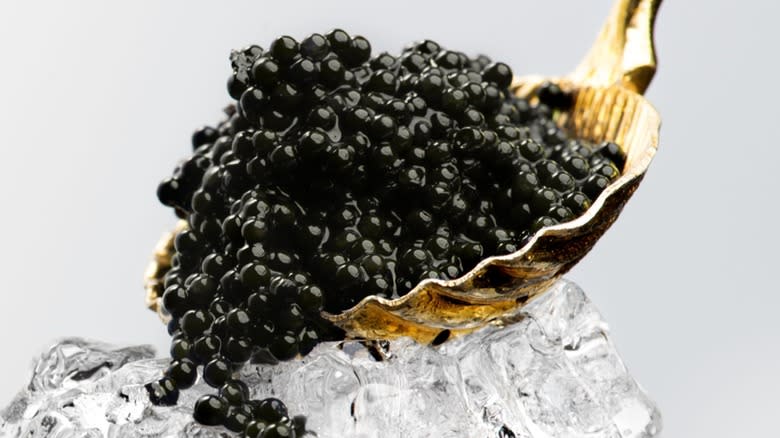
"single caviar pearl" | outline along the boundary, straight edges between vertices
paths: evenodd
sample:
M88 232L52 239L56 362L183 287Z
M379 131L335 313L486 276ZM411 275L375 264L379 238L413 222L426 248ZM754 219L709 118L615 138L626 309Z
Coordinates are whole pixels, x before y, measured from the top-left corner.
M345 75L346 71L342 61L337 58L327 58L321 62L319 78L323 84L333 87L343 84L345 81Z
M499 88L503 89L508 88L512 80L513 75L510 67L503 63L499 62L497 63L493 63L487 66L483 72L483 77L486 81L495 83Z
M219 245L221 242L221 227L217 219L212 217L206 217L197 228L199 232L204 238L207 242L213 245Z
M206 364L203 369L203 377L205 382L210 386L217 388L221 387L227 380L231 378L232 374L231 366L224 357L216 356L207 363Z
M290 112L296 109L298 105L302 102L303 96L298 87L288 82L279 82L274 88L270 95L270 102L276 110L280 110L284 112ZM284 113L280 113L280 120L278 124L279 127L285 127L288 122L288 118ZM269 121L267 117L265 121Z
M194 193L192 200L192 210L196 213L205 215L209 215L217 212L219 207L218 201L215 196L215 195L207 191L200 189Z
M369 130L373 138L380 140L388 138L394 134L396 129L396 124L393 118L387 115L379 115L374 117L371 122Z
M479 150L485 141L485 137L483 131L477 128L471 127L466 128L462 128L455 132L453 139L453 144L455 151L462 153L466 153L470 151Z
M541 216L534 221L531 226L530 229L531 232L535 232L545 227L554 226L559 222L554 219L548 216Z
M462 89L456 88L450 88L445 91L441 98L442 104L442 108L450 114L458 114L465 109L468 104L468 95Z
M572 96L564 92L559 85L548 81L545 81L536 92L541 102L553 108L565 110L569 108L572 104Z
M305 355L309 353L320 341L320 337L317 332L313 329L305 329L300 332L298 339L298 346L300 354Z
M361 277L361 272L359 267L352 263L345 263L336 270L333 280L335 286L344 289L348 289L357 284Z
M425 183L426 171L422 166L410 166L410 167L402 171L399 177L399 182L401 186L412 190L424 186Z
M467 82L459 87L467 93L468 99L470 105L477 108L481 108L484 106L486 98L485 92L485 88L482 84L475 82Z
M298 354L298 344L296 336L293 332L286 332L281 336L276 338L270 345L270 352L279 360L290 360Z
M210 361L214 356L218 354L221 348L221 341L219 337L213 334L207 335L196 338L192 347L192 357L196 363L204 364Z
M403 269L407 272L412 272L417 270L422 267L427 263L429 254L427 251L417 248L413 248L408 250L403 254L399 260L399 263Z
M468 222L467 226L469 234L472 237L482 240L487 237L487 234L490 229L496 225L494 220L491 216L487 215L473 215Z
M537 213L546 213L558 200L558 196L554 190L545 187L541 187L534 192L530 203L532 210Z
M168 322L167 326L167 330L169 335L174 336L183 334L183 333L180 327L180 322L177 318L173 318Z
M417 89L418 81L419 83L420 72L414 72L403 75L400 80L399 87L399 93L407 93L412 92Z
M305 319L303 311L298 304L293 303L287 307L277 316L280 327L284 329L293 330L297 329L303 326Z
M315 144L327 144L327 135L324 130L333 128L337 121L335 112L328 106L321 106L312 110L309 115L307 120L309 125L319 128L303 134L306 138L302 137L300 141L311 141ZM310 138L315 133L319 134L314 139ZM323 147L319 149L325 149Z
M161 203L167 206L175 207L181 203L181 191L182 189L180 180L176 178L168 178L159 185L157 191L157 196Z
M587 178L584 183L582 187L583 192L591 199L596 199L607 186L609 185L610 181L606 176L598 174L594 174Z
M444 211L448 206L449 202L453 196L450 186L445 182L439 182L435 184L430 184L425 186L423 195L427 203L434 212Z
M244 337L229 337L226 342L223 351L225 358L234 364L241 364L249 360L253 352L253 347L250 340ZM249 333L249 327L245 332Z
M570 209L564 206L554 206L547 212L547 216L548 216L556 220L561 223L566 222L574 218L574 215Z
M405 218L406 223L409 230L410 234L423 237L430 234L433 230L435 226L434 216L429 212L423 209L417 209L411 211Z
M484 84L484 101L481 107L487 113L491 114L500 107L502 102L504 98L504 94L496 85L491 83L486 83L488 84Z
M407 107L407 111L414 115L421 116L425 115L428 109L428 104L423 97L414 92L412 92L407 94L405 100ZM440 80L435 80L435 82L440 83ZM419 86L423 86L425 84L420 83Z
M531 139L527 139L522 141L519 145L519 150L523 157L531 161L535 161L541 159L544 154L543 148L540 144L535 141Z
M272 42L269 48L270 54L276 59L283 63L290 63L298 53L299 46L296 40L289 36L282 36Z
M212 324L210 329L210 333L215 336L219 337L221 339L227 337L227 329L226 318L224 315L216 318Z
M423 119L413 120L410 126L411 128L412 139L414 143L419 144L423 144L427 143L430 138L432 134L432 125L429 120Z
M348 33L341 29L334 29L325 35L330 45L335 52L340 53L349 47L351 39Z
M424 99L434 105L439 105L443 100L443 92L447 85L441 76L432 74L422 74L417 83L416 89ZM416 107L414 112L420 112Z
M597 174L602 175L606 177L611 181L615 180L620 174L615 165L610 162L603 162L592 168L596 175Z
M414 46L414 50L418 51L419 53L431 55L436 53L440 51L440 47L439 44L431 40L424 40L419 42Z
M390 95L394 94L398 85L398 79L395 74L387 70L378 70L369 77L364 87L367 90L383 93Z
M529 171L522 171L514 177L513 183L511 188L514 201L519 203L529 199L539 187L540 183L536 174Z
M194 408L193 415L196 421L203 425L214 426L223 424L224 421L227 415L228 407L228 403L221 397L214 395L205 395L196 401Z
M291 279L280 276L274 276L270 283L269 291L272 295L276 297L283 298L290 297L297 293L299 286Z
M321 288L315 285L307 285L299 289L296 300L298 304L305 313L314 313L319 312L322 308L324 300L324 294Z
M227 327L230 333L239 334L243 334L247 333L251 325L252 321L246 311L240 308L230 310L226 316L226 321Z
M369 123L374 115L373 111L368 108L360 107L355 107L345 113L343 123L349 129L355 131L367 130Z
M191 355L192 345L188 339L184 338L178 338L173 340L171 346L170 350L170 354L173 360L177 360L187 358Z
M372 276L378 274L382 274L387 268L386 262L384 257L379 255L373 254L375 255L367 255L363 257L360 261L360 266L368 275Z
M520 247L518 243L513 241L500 242L496 250L497 254L505 254L512 253L518 251Z
M562 163L563 167L575 177L578 178L583 178L587 176L589 172L589 166L588 162L585 158L578 154L576 155L571 155L564 158Z
M201 271L205 274L212 278L221 278L229 268L229 263L222 254L216 253L212 253L205 257L201 265Z
M144 385L149 395L150 400L154 405L163 406L172 406L177 403L179 395L179 391L176 387L175 383L170 377L164 377L158 381Z
M378 251L376 243L370 239L363 238L359 239L352 244L348 250L349 257L356 259L364 255L370 255L375 253Z
M199 336L205 332L210 326L214 319L210 313L202 310L188 310L182 317L180 322L182 331L190 338L194 338Z
M244 435L248 438L263 438L263 433L270 423L261 420L251 420L247 425L244 431Z
M275 398L266 398L259 403L255 412L255 416L258 418L268 422L276 422L289 416L286 405L280 400Z
M341 55L345 60L347 64L354 67L368 61L371 51L371 45L366 39L361 36L354 36L351 41L349 47L343 49Z
M440 267L441 270L445 276L444 279L455 279L461 276L462 273L470 269L474 266L470 265L459 256L452 256L449 261Z
M548 159L544 159L537 162L535 166L535 173L539 176L540 180L546 183L552 180L552 177L561 170L560 165L556 162L552 160Z
M189 295L184 287L175 284L167 288L166 289L163 295L162 302L165 310L175 318L179 318L184 315L187 311L191 309L190 304L190 299Z
M412 72L419 72L423 70L427 65L427 61L426 57L419 53L411 52L413 53L408 53L402 56L401 64L407 69Z
M314 33L300 42L300 51L302 55L314 60L319 60L325 57L329 51L330 45L327 39L322 34Z
M256 290L261 287L268 285L271 277L271 272L266 265L256 262L252 262L243 266L239 274L240 283L246 291Z
M462 126L466 126L481 127L485 124L485 119L481 112L472 107L467 107L460 115L458 119Z
M270 316L271 308L272 304L270 294L266 291L262 291L250 294L246 301L246 311L253 320L263 319Z
M195 131L192 136L192 143L193 149L197 149L201 146L206 144L213 143L217 139L218 135L217 130L212 127L208 126L203 126Z
M240 406L229 406L228 411L223 424L229 430L236 432L243 432L246 428L248 424L252 419L252 410L247 406L242 405Z
M219 283L215 278L205 274L196 274L189 283L185 282L186 288L186 294L190 302L191 303L196 306L204 306L211 302L216 295Z
M447 137L449 132L452 130L455 125L455 120L443 112L436 111L430 114L431 132L432 139L441 139ZM442 163L445 160L441 160Z
M249 289L244 286L241 282L239 274L235 272L236 271L232 269L223 274L220 280L220 286L221 298L234 305L236 305L242 302L249 292Z
M617 169L623 169L626 160L626 156L624 152L619 145L612 142L605 142L598 146L598 149L595 151L600 154L605 158L613 162Z
M219 394L227 403L234 406L243 404L249 400L249 395L250 393L247 384L242 381L232 379L227 381L226 381L224 385L220 387Z
M239 106L244 116L254 121L260 114L266 99L266 95L261 89L257 89L253 87L248 87L241 95L239 102ZM243 156L248 156L252 149L248 149L239 152L248 152ZM234 148L234 152L236 152L235 147Z
M445 258L448 254L450 249L450 244L449 240L443 237L439 236L435 236L428 240L425 245L425 249L429 251L434 257L441 259Z
M280 423L275 423L268 426L263 433L263 438L296 438L296 433L293 428L286 424Z
M262 156L268 154L275 147L278 140L276 133L272 131L264 129L260 129L255 132L252 137L252 141L255 148L256 153Z
M316 81L319 71L319 65L314 63L310 58L300 58L291 65L287 73L288 78L293 82L300 85L305 84L310 84Z
M469 210L469 204L462 195L461 193L455 193L452 197L447 207L448 213L454 222L458 223L462 222Z
M456 52L448 50L443 50L435 57L435 61L437 65L443 68L448 69L457 69L461 67L461 59Z
M257 346L262 347L267 347L275 338L278 332L273 322L267 320L253 326L250 333L250 337Z
M562 171L557 172L550 177L550 187L551 187L559 191L564 192L573 189L575 186L576 182L573 176L564 170L560 170Z
M166 371L165 374L174 381L176 387L180 389L185 389L191 387L195 382L197 378L197 369L195 364L191 360L184 358L173 361Z
M234 99L238 99L248 86L247 81L248 78L242 73L237 73L239 74L234 74L228 78L227 85L228 94Z
M362 235L368 238L377 238L381 236L383 231L382 219L377 215L370 215L362 215L359 219L357 223L357 228Z
M241 229L241 233L246 242L253 243L261 242L265 241L268 235L268 226L264 220L252 220L244 223Z
M591 204L591 200L583 193L578 191L574 191L565 195L562 200L563 205L570 209L574 214L578 215L583 213L589 208Z
M175 249L179 253L199 254L203 248L203 244L195 233L189 230L184 230L176 235L174 242Z

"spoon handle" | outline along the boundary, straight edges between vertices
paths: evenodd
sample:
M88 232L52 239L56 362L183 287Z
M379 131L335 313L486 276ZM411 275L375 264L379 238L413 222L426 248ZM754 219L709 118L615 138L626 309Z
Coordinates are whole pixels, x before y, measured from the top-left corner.
M654 43L654 25L656 15L662 0L617 0L591 49L570 77L574 82L596 86L608 86L619 84L640 94L644 93L653 78L657 65Z

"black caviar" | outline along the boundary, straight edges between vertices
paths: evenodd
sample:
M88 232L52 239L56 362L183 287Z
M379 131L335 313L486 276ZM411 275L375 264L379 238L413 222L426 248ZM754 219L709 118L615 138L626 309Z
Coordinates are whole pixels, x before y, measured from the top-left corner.
M539 229L571 220L584 213L605 187L619 177L625 158L619 146L609 143L598 146L568 137L553 121L554 113L572 106L572 97L553 83L542 84L535 103L514 96L509 88L514 75L508 65L446 49L428 40L411 45L399 55L381 53L372 57L368 40L336 29L326 35L314 34L299 42L287 35L277 39L265 50L255 45L232 53L228 92L233 99L224 122L197 130L192 137L193 152L158 188L158 199L187 221L188 228L176 235L172 267L165 276L164 309L171 315L172 365L161 380L148 386L153 402L175 404L178 391L194 384L196 369L218 394L203 396L195 406L195 419L204 424L219 424L248 436L295 436L303 433L300 421L291 420L283 403L276 399L252 400L236 373L244 363L286 360L308 353L319 341L343 339L344 334L321 317L321 312L340 313L370 295L393 298L405 295L420 281L428 278L455 279L471 269L484 257L515 252Z

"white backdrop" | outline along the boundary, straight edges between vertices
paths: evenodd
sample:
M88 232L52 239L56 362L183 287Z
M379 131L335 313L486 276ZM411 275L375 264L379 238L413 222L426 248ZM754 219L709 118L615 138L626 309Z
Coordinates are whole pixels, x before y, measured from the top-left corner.
M275 2L135 1L131 2L6 0L0 3L0 274L0 405L5 405L28 377L31 358L58 336L85 336L118 343L151 343L166 352L168 336L153 314L144 309L141 277L151 250L160 233L175 222L171 212L156 203L155 186L188 151L190 132L199 125L216 121L225 102L229 50L255 41L263 45L282 33L299 37L337 27L369 37L376 50L398 51L405 43L424 37L472 54L482 51L513 66L517 73L559 74L570 70L589 46L609 7L609 0L482 2L448 3L401 0L390 2ZM774 277L780 244L777 229L780 154L773 130L777 124L777 55L779 3L766 1L666 0L656 26L661 68L648 94L664 118L660 151L645 181L613 228L569 277L581 284L605 314L628 366L662 408L668 437L776 436L775 418L780 411L780 322L780 290Z

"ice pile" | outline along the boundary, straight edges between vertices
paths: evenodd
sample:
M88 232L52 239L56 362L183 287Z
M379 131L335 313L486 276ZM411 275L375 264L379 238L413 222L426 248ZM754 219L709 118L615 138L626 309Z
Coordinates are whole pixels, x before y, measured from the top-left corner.
M272 396L282 399L293 414L306 414L311 435L323 438L360 437L451 437L455 438L596 437L622 438L655 436L662 426L657 408L629 374L608 337L605 322L580 288L564 279L511 317L512 324L487 328L436 347L420 345L406 339L393 341L383 349L354 342L321 344L305 358L276 365L246 366L242 377L251 385L253 398ZM154 350L147 346L121 348L80 339L65 339L49 349L35 365L32 380L0 414L0 437L208 437L231 436L224 428L198 426L190 417L195 398L212 390L202 382L182 393L177 407L152 407L142 385L158 377L169 361L155 358Z

